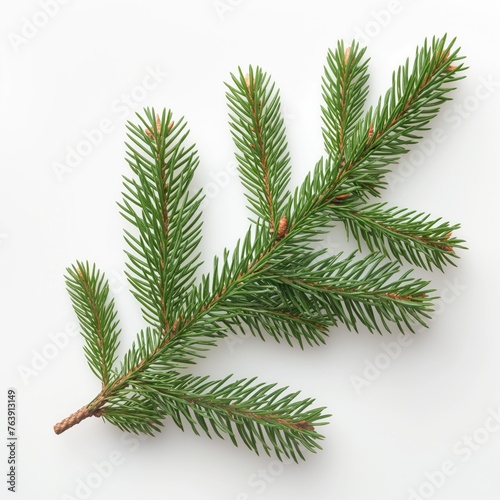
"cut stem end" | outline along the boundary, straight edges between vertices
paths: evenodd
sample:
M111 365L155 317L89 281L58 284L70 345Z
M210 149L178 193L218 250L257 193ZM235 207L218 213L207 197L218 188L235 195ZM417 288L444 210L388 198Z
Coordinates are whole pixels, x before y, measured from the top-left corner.
M97 408L89 409L87 405L86 405L80 409L58 423L54 425L54 429L55 433L59 435L73 426L78 424L85 419L92 416L101 416L102 412Z

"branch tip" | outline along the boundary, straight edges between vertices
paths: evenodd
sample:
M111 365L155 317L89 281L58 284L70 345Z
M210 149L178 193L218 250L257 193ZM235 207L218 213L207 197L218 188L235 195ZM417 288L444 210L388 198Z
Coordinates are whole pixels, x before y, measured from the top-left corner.
M161 119L159 115L157 113L156 118L156 131L157 133L160 132L161 128ZM154 131L151 129L153 128L149 128L145 130L145 132L148 136L150 139L154 139ZM171 127L169 124L169 131Z
M295 422L292 426L298 429L313 431L315 430L314 426L313 426L308 422L306 420L302 420L298 422Z
M374 128L373 123L370 123L368 133L368 139L369 141L372 137L374 133Z
M344 56L344 62L347 66L348 59L349 60L351 49L350 45L345 51Z

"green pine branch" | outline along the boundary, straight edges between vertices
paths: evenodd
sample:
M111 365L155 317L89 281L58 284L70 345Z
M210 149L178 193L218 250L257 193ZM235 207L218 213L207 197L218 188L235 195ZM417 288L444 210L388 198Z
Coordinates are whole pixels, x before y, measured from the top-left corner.
M421 133L427 130L430 120L436 116L440 108L449 99L449 93L455 89L454 84L463 77L461 73L465 68L461 62L463 57L459 56L459 49L454 48L455 39L449 42L446 36L440 39L434 37L430 45L426 39L423 46L417 48L413 62L408 59L393 75L391 88L379 100L377 105L369 109L363 118L356 125L344 148L344 157L341 161L340 179L355 176L366 194L378 195L385 185L383 175L387 173L389 165L395 163L408 151L410 146L415 144L422 138Z
M255 379L231 380L230 376L220 380L211 380L207 377L197 377L190 375L180 375L172 372L159 383L144 370L128 387L114 393L107 403L103 418L126 431L151 433L159 430L162 425L162 417L170 416L176 425L182 429L188 426L197 434L203 432L208 436L228 437L237 446L240 439L247 447L256 452L264 451L268 456L272 450L279 457L303 458L302 448L312 451L319 448L318 441L323 438L315 431L314 426L322 425L325 418L322 408L311 409L312 399L297 400L298 393L284 394L286 388L277 389L275 384L256 383ZM134 390L134 398L130 398L130 390ZM137 420L136 415L142 416Z
M323 134L326 153L296 189L290 187L290 163L278 91L268 75L259 68L233 74L227 88L230 122L240 174L252 216L251 226L235 247L214 258L212 271L198 279L201 194L189 191L199 161L183 120L174 121L170 112L145 111L136 124L129 123L127 161L133 174L125 178L121 212L128 224L125 232L128 277L132 292L141 306L145 325L119 365L114 367L118 333L116 315L106 282L99 271L79 263L68 271L68 286L86 343L85 351L89 364L103 384L100 392L92 401L54 427L58 434L91 416L99 416L126 431L152 433L160 430L169 416L177 426L245 443L252 451L304 459L303 450L316 451L322 438L315 428L325 422L325 408L315 408L313 399L297 399L298 393L257 381L196 377L184 372L225 335L248 333L298 346L324 344L331 327L343 324L349 329L376 331L414 331L414 325L426 325L436 297L431 285L400 266L405 261L419 267L445 269L464 242L452 235L460 226L408 209L389 208L383 203L368 203L370 196L379 196L384 186L384 172L416 143L449 94L464 68L458 50L444 36L418 48L412 65L408 61L394 73L392 86L376 105L364 112L368 89L368 61L356 42L346 49L342 42L328 54L323 83ZM343 223L362 251L366 246L371 253L329 256L314 246L333 223Z
M325 149L332 156L341 158L344 154L345 143L352 135L355 127L362 115L368 94L368 59L363 58L367 48L360 49L358 44L354 42L350 47L345 48L343 41L339 41L335 51L329 50L327 56L327 63L322 85L324 106L322 106L323 134Z
M82 335L85 340L84 351L89 365L92 371L102 382L103 388L107 385L111 377L119 343L118 339L120 332L114 300L109 298L109 285L103 274L93 264L92 268L88 263L79 262L67 269L66 286L82 330Z
M379 252L390 258L394 258L400 262L404 260L423 268L430 268L435 267L443 271L446 264L454 265L455 249L463 248L463 240L453 237L452 233L459 228L459 224L451 224L440 219L432 219L430 215L411 210L394 207L387 208L385 203L378 203L372 205L360 206L358 210L348 207L336 207L334 214L336 218L344 223L348 236L352 235L360 247L364 242L370 251Z
M255 70L250 66L248 74L244 76L241 68L238 75L232 75L232 85L227 84L228 91L226 95L230 111L230 124L235 145L238 151L236 155L241 181L246 190L250 210L263 222L268 224L271 234L279 230L279 221L282 216L288 195L288 185L291 173L283 118L281 114L281 106L279 94L269 77L258 66Z
M371 331L391 331L390 323L395 324L401 332L413 331L412 324L417 323L424 325L432 309L432 298L433 290L429 289L429 282L411 277L411 271L401 272L397 263L386 261L383 255L371 254L359 260L354 253L344 259L340 254L334 257L320 260L309 266L293 266L291 261L283 272L279 265L274 267L275 278L286 284L299 296L306 296L308 300L316 304L315 310L323 310L325 318L331 318L344 324L350 329L358 330L360 322Z
M164 111L160 117L150 110L146 110L138 125L129 123L127 161L136 178L124 178L123 201L120 205L122 215L136 229L135 233L125 230L125 238L128 248L127 276L134 295L142 306L143 316L148 324L167 333L180 315L186 295L193 285L195 273L201 262L196 250L201 239L200 205L202 201L201 192L191 195L188 190L198 163L198 158L192 145L186 145L187 132L184 120L174 123L171 112Z

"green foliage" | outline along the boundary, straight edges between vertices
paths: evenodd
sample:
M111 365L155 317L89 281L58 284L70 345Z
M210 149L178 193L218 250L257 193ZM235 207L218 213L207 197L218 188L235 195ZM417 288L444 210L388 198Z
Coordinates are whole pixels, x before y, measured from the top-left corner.
M381 176L388 172L388 166L398 161L402 155L408 152L410 146L418 142L421 137L421 133L428 129L429 121L438 114L441 105L449 99L448 94L454 89L453 83L462 78L459 73L465 68L459 63L462 58L458 56L458 49L454 49L454 40L450 42L444 37L440 39L434 38L430 44L426 40L421 48L417 48L412 65L408 59L393 75L391 88L379 100L377 105L369 109L363 118L357 123L350 137L345 141L342 171L345 176L355 174L366 194L379 195L380 190L386 185Z
M118 338L120 332L114 300L108 298L109 292L109 285L103 274L93 264L92 268L88 263L78 262L67 270L66 285L82 330L82 335L86 342L84 349L88 363L92 371L102 382L103 387L109 382L119 343Z
M376 251L399 261L403 259L420 267L429 269L434 266L442 270L445 264L454 264L454 248L463 248L462 240L452 237L452 232L460 227L456 224L452 225L439 219L432 219L429 215L411 210L393 207L387 208L384 202L371 205L360 206L358 211L337 209L336 217L344 223L348 233L352 235L361 247L364 241L370 251Z
M363 114L363 110L368 94L368 59L363 58L367 48L360 49L356 42L346 49L343 42L339 40L336 51L329 50L322 85L324 105L322 106L323 134L326 152L335 157L341 157L344 153L345 142L352 136L355 127Z
M313 427L321 425L326 417L323 412L324 408L310 408L314 399L297 400L298 392L285 394L286 388L276 389L276 384L255 383L255 379L231 380L230 376L220 380L210 380L208 376L200 377L163 372L160 381L148 371L143 371L140 378L135 377L131 385L135 397L130 397L131 389L127 388L115 392L107 403L104 418L126 431L151 433L160 429L163 417L170 416L182 430L188 425L197 435L202 431L208 436L228 437L238 447L238 436L246 446L257 453L263 450L268 456L272 450L280 459L282 455L295 459L304 458L301 448L313 451L319 448L318 441L322 438Z
M259 217L260 221L269 226L269 230L272 234L276 229L288 197L288 185L290 178L290 160L287 148L284 121L281 112L280 97L269 77L258 67L254 70L251 66L248 73L245 77L240 68L238 76L232 74L232 85L227 85L228 91L226 95L230 111L230 124L235 145L238 150L236 157L239 163L239 171L242 182L247 191L250 210Z
M137 229L137 234L125 231L125 238L128 248L127 275L134 295L141 304L145 321L153 327L162 330L168 330L180 315L187 293L194 284L194 275L200 263L199 255L196 250L201 238L200 205L202 198L201 193L190 195L188 189L198 163L198 159L192 145L185 146L187 136L186 125L183 120L173 123L171 112L163 111L162 116L157 118L152 110L145 110L145 117L139 117L140 125L128 123L128 142L127 161L135 177L124 177L123 201L120 205L122 216Z
M416 142L445 101L463 69L458 52L444 37L418 47L412 64L408 61L394 73L391 89L373 107L364 112L368 89L368 61L356 42L346 49L341 41L335 51L329 51L322 85L323 99L322 113L325 154L297 188L290 189L290 163L278 91L268 75L258 68L232 75L227 90L231 126L241 178L252 215L250 228L233 249L214 259L212 272L196 279L201 260L198 248L201 237L200 206L203 194L189 192L199 158L188 141L185 121L173 121L170 110L158 115L150 108L128 127L127 160L133 175L125 178L121 212L130 227L125 231L128 279L147 323L118 366L114 366L119 331L113 301L108 298L108 284L96 268L80 262L68 270L67 284L86 341L85 352L91 369L102 380L102 390L91 403L56 426L59 433L90 415L99 416L126 431L152 433L159 430L168 416L181 428L191 427L194 432L229 438L234 444L243 443L254 451L304 459L303 450L316 451L322 438L315 428L325 423L324 408L314 408L314 399L298 399L298 393L250 379L196 377L184 371L226 334L248 334L300 346L324 344L331 327L343 324L349 329L382 332L396 328L403 332L413 331L415 324L426 325L435 297L431 284L400 268L404 261L419 267L444 269L454 258L463 241L451 235L459 226L417 211L370 202L371 196L379 196L385 184L383 174ZM330 255L316 246L331 225L340 221L366 254Z

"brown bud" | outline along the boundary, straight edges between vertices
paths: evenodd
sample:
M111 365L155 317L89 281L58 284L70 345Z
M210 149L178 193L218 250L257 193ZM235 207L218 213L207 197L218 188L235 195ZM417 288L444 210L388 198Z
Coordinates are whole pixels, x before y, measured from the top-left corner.
M332 203L336 203L342 201L351 196L351 194L349 193L346 193L339 195L334 198L333 197Z
M370 123L368 133L368 139L371 139L374 133L374 130L373 123Z
M160 132L161 128L161 120L159 115L157 113L156 118L156 131L159 132ZM150 128L149 128L145 130L145 133L152 139L154 139L154 133L152 129Z
M454 248L452 246L446 245L442 244L444 245L439 245L439 249L440 248L445 251L452 252L454 252ZM450 232L443 237L443 241L447 241L452 235L452 233Z
M277 240L281 240L284 236L285 237L288 231L288 221L286 216L283 216L280 220L278 226L276 238Z
M248 91L250 91L250 78L248 72L245 76L245 81Z
M441 52L440 54L438 53L436 53L437 57L443 57L443 62L448 60L450 56L450 52L448 51L445 53ZM444 70L450 72L451 71L456 70L458 66L454 65L450 65Z
M314 431L314 426L313 426L308 422L306 420L303 420L296 422L293 424L295 428L300 429L308 430L310 431Z
M345 51L344 56L344 62L347 66L347 63L349 59L351 49L350 45Z
M443 58L443 61L445 61L449 58L450 54L450 52L449 51L443 52L445 51L436 51L435 54L436 57L439 58Z

